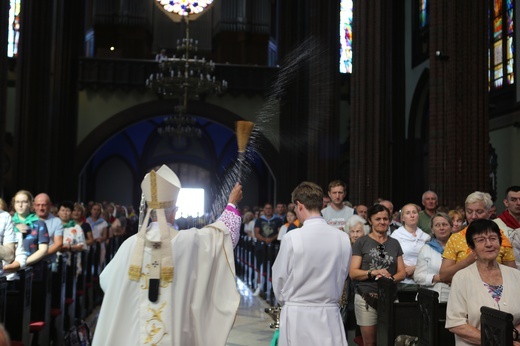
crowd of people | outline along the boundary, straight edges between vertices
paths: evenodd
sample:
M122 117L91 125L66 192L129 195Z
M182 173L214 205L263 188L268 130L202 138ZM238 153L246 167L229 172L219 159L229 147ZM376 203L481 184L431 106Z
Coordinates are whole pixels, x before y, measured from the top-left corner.
M422 207L410 202L395 211L392 202L381 198L370 204L353 205L346 201L346 184L340 180L330 182L327 192L323 195L320 216L327 224L348 234L350 238L351 259L340 305L348 305L346 311L355 316L343 316L345 331L353 326L364 345L375 345L377 332L377 279L384 277L395 281L398 291L417 292L418 286L438 291L440 302L448 302L446 328L455 334L457 345L480 344L480 306L485 305L513 314L515 328L520 329L520 309L509 295L515 285L520 285L520 273L516 269L520 263L520 186L511 186L506 190L503 202L506 209L498 216L490 195L485 192L476 191L469 194L463 204L450 209L439 205L439 199L435 191L426 191L422 197ZM274 206L269 202L262 207L246 208L243 229L245 234L256 242L257 263L265 265L262 248L276 241L281 253L286 240L290 239L290 250L284 249L283 270L287 271L287 252L311 268L305 260L297 257L294 242L300 237L293 234L304 229L308 223L298 219L299 212L293 212L298 202L293 199L290 204L279 203ZM273 280L277 302L287 305L289 288L286 281L288 272L276 273L275 268L281 261L278 257L274 260L273 277L283 287L277 289ZM287 344L291 338L291 331L284 331L284 323L290 326L291 311L280 322L280 344ZM336 276L347 264L343 261L335 275L331 275L332 281L337 280ZM255 296L260 292L262 275L259 275ZM308 275L307 284L313 287L316 278ZM304 284L293 277L289 282L300 287ZM479 298L479 306L470 301L474 295ZM300 304L306 299L295 295ZM312 249L312 256L318 256L318 250ZM257 268L257 272L261 273L263 268Z
M35 196L29 191L21 190L15 193L9 204L0 199L0 257L3 263L1 271L7 280L9 290L17 291L19 284L19 270L29 266L32 267L32 274L33 291L37 292L40 284L44 286L44 275L46 263L50 263L52 272L57 272L59 259L64 257L66 265L77 264L77 274L81 273L81 252L87 249L96 242L106 246L110 244L116 248L129 236L137 231L138 217L131 206L125 206L107 202L100 203L90 202L86 204L69 201L62 201L58 203L52 203L50 196L45 193L40 193ZM105 253L101 252L100 264L105 261ZM74 256L76 260L72 262Z
M241 207L241 235L250 239L254 244L257 274L254 296L264 291L266 263L272 266L272 285L277 301L283 305L280 323L279 346L317 339L323 345L345 345L350 329L364 345L375 345L377 332L378 278L394 280L398 291L416 292L419 286L438 291L440 302L447 302L446 328L455 334L457 345L480 344L479 306L489 306L513 314L515 331L520 328L520 306L513 297L514 287L520 284L520 199L520 186L512 186L505 191L503 212L496 216L490 194L476 191L469 194L462 205L449 209L438 205L438 196L431 190L422 195L422 207L410 202L395 210L391 201L381 198L372 203L351 205L347 200L345 183L337 180L330 182L326 193L314 183L303 182L293 191L290 203L266 203L261 207ZM42 259L53 261L59 255L74 256L96 243L101 245L99 263L106 263L104 246L119 247L125 239L138 233L139 218L132 207L105 202L74 203L66 200L54 205L47 194L41 193L34 197L29 191L19 190L8 205L0 200L0 256L7 279L15 284L18 270L30 264L34 269L34 280L38 281ZM237 185L230 196L230 214L225 211L221 218L226 224L228 215L238 215L236 202L241 199L241 187ZM229 234L233 247L239 242L234 231ZM268 258L267 246L276 248L274 257ZM295 325L309 327L307 331L293 329ZM214 228L203 228L212 234Z
M12 273L19 269L29 265L33 266L36 273L38 272L38 264L43 259L55 259L58 253L76 252L84 250L96 242L102 244L102 248L112 240L119 246L128 236L136 233L138 218L132 206L126 206L108 202L96 202L92 201L85 204L77 202L65 201L53 204L50 197L44 193L38 194L35 198L28 190L20 190L14 196L9 205L4 201L0 202L0 217L3 221L0 231L4 238L3 245L15 243L16 259L10 263L4 263L3 271L7 273ZM100 261L104 262L106 254L102 251ZM8 275L8 280L16 276Z

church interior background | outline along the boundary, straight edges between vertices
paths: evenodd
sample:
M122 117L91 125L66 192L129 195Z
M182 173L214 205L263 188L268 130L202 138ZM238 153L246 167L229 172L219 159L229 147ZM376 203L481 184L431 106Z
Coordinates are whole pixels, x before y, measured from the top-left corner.
M488 191L500 201L507 186L520 184L520 117L519 110L520 92L516 80L518 34L514 22L519 2L512 0L436 0L375 1L249 0L217 0L197 18L189 20L189 34L199 48L191 58L216 63L212 76L228 85L223 93L206 93L183 99L182 94L165 97L146 85L161 72L155 55L165 48L167 57L181 58L182 39L186 37L187 21L173 20L151 0L9 0L0 4L0 58L4 67L0 76L0 146L4 156L0 163L2 196L8 201L18 189L48 193L53 200L107 200L137 206L140 199L140 183L146 172L164 163L177 172L184 187L200 187L206 189L207 211L232 179L237 162L236 120L254 121L256 127L247 151L247 168L243 173L245 205L259 205L265 202L290 202L290 192L303 180L314 181L326 189L330 180L341 179L348 183L348 199L354 204L371 204L378 196L393 200L395 205L420 201L422 193L430 188L439 194L439 204L451 206L462 204L466 195L476 190ZM182 133L165 134L165 126L185 100L184 116L191 121Z

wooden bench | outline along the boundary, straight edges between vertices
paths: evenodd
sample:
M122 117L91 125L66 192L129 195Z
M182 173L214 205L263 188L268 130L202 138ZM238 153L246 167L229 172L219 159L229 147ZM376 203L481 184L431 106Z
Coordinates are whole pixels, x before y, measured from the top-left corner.
M389 279L381 278L378 281L378 292L379 296L377 310L377 346L393 346L398 335L405 335L418 336L420 320L420 313L417 301L409 302L394 302L398 296L397 287L394 281Z
M95 309L94 296L93 270L94 262L95 248L98 244L93 244L89 249L87 255L87 259L85 271L85 306L87 315L91 313Z
M5 276L0 276L0 323L5 324L6 311L6 307L7 287L7 280Z
M12 341L15 341L24 345L30 345L30 331L32 286L33 267L27 267L18 271L19 279L17 280L8 282L6 307L9 312L9 317L5 321L5 327L10 335Z
M276 242L273 242L267 245L267 259L268 259L266 280L265 280L267 284L266 289L266 301L271 305L275 305L275 297L273 288L272 283L272 266L273 266L279 251L280 244Z
M53 344L58 346L62 344L64 325L64 312L65 304L64 306L65 294L65 275L66 259L63 255L59 254L57 260L57 271L52 273L51 309L50 312L50 337Z
M455 341L454 334L450 332L445 328L446 318L446 302L439 303L438 299L439 295L438 292L425 288L418 288L418 303L420 312L419 341L419 345L424 346L432 346L443 345L450 346L455 345Z
M100 287L99 280L99 276L102 270L100 262L101 246L100 244L96 244L94 248L92 270L92 275L93 297L93 308L101 304L103 296L103 293Z
M74 318L82 320L87 317L87 305L86 307L87 299L86 300L87 295L86 280L88 263L87 265L88 250L84 250L79 255L81 266L81 271L77 278L76 283L76 290L75 311Z
M77 252L71 252L67 254L70 256L70 265L66 265L66 269L65 274L66 277L65 282L65 303L64 324L64 328L65 332L75 324L75 307L77 276Z
M37 344L42 346L50 344L51 301L52 285L52 263L47 260L42 260L35 265L41 265L40 272L41 275L34 275L32 285L31 312L30 332L34 334L33 339L39 338Z
M480 310L481 312L481 346L495 346L512 345L513 341L513 318L512 314L497 310L483 305Z

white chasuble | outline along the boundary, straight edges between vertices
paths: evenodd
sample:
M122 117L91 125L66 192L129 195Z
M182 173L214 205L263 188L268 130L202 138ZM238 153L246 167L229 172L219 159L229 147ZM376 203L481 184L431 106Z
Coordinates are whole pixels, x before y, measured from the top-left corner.
M222 221L218 221L201 229L191 229L178 232L170 228L173 238L170 243L173 266L173 279L170 283L160 280L158 300L152 303L149 298L149 279L152 275L156 261L153 249L160 237L157 223L152 223L147 232L143 255L140 280L136 281L128 279L128 270L134 248L138 242L136 234L123 243L117 253L100 275L100 284L105 293L94 336L93 345L163 345L186 346L224 346L234 322L240 299L236 285L232 243L229 231Z

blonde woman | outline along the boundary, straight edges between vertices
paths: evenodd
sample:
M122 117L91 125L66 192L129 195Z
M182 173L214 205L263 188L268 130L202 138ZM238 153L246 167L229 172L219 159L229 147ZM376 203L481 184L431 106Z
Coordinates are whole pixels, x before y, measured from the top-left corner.
M439 302L446 302L449 296L450 286L441 282L439 272L442 261L442 255L447 242L451 235L452 231L452 221L447 214L438 212L432 217L431 224L433 239L422 247L417 258L416 269L414 273L414 281L421 286L431 289L439 293Z
M419 252L426 242L430 240L430 236L418 227L419 217L419 209L417 205L413 204L407 204L401 208L401 220L404 225L400 227L392 233L391 237L399 241L400 244L403 251L403 257L406 273L406 278L401 282L404 284L415 284L413 277Z

